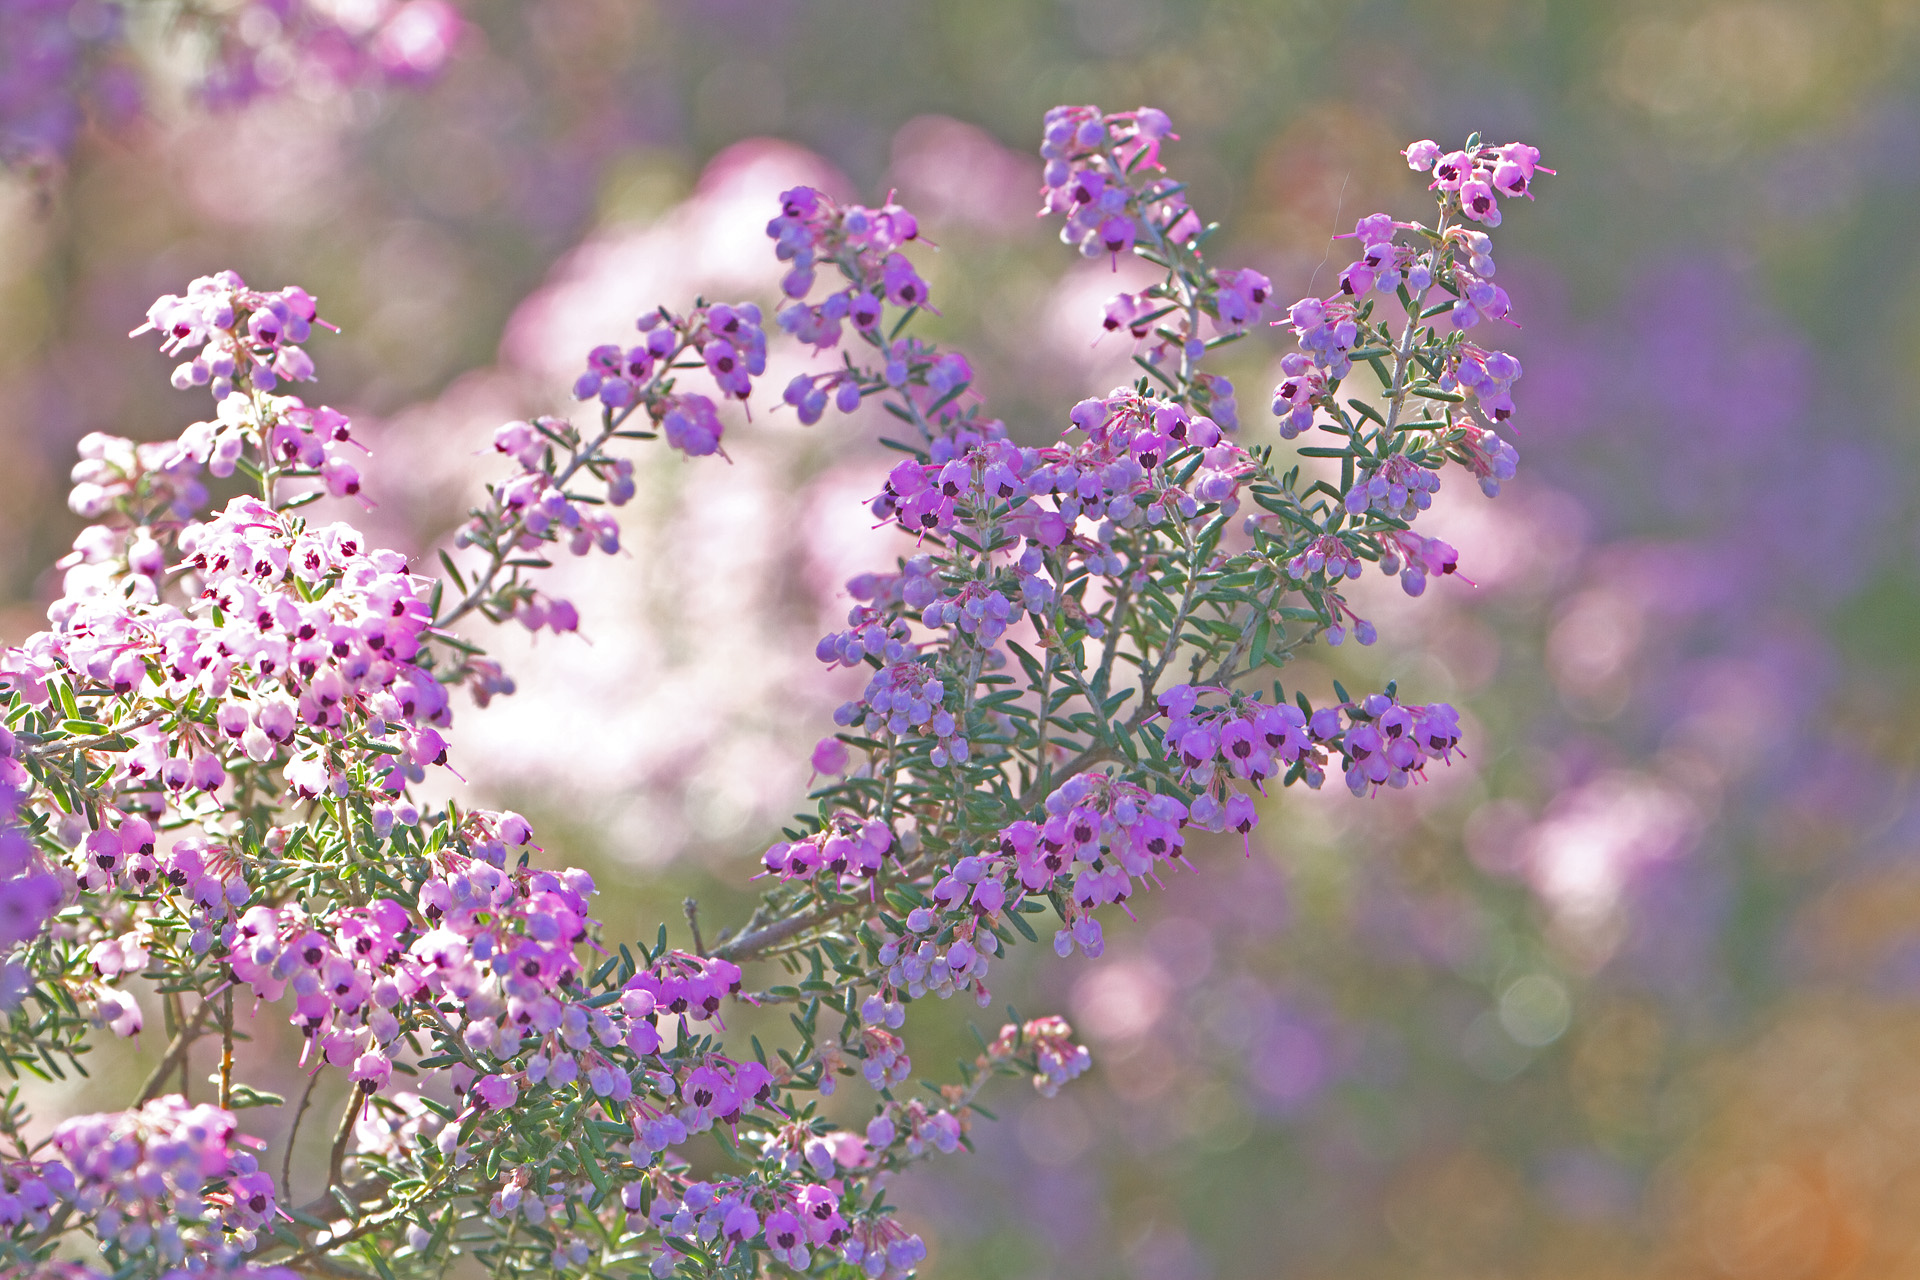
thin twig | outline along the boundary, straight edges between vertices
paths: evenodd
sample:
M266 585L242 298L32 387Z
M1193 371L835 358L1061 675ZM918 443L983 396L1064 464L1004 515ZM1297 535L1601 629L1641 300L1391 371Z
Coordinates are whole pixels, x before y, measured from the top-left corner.
M233 1066L233 1014L234 992L229 985L222 1003L222 1055L220 1069L218 1104L222 1109L231 1109Z
M858 899L849 899L844 902L819 906L789 916L757 929L744 932L725 944L716 947L711 954L715 958L736 962L756 958L769 949L802 934L814 926L828 922L866 904Z
M688 922L695 955L704 957L706 953L699 924L697 899L690 896L683 900L683 911Z
M327 1188L329 1192L340 1183L347 1147L352 1135L357 1114L366 1098L356 1081L351 1085L346 1105L330 1152Z
M316 1069L310 1077L301 1097L288 1137L283 1159L281 1184L288 1203L293 1200L290 1172L291 1162L303 1118L308 1109L322 1069Z
M214 998L203 999L192 1019L182 1026L159 1063L148 1076L136 1098L135 1108L157 1097L164 1084L165 1078L177 1065L183 1065L191 1043L203 1032L204 1024L214 1008Z
M450 1161L445 1169L414 1196L397 1204L386 1212L367 1218L345 1233L337 1234L329 1232L326 1242L312 1244L278 1265L296 1268L313 1264L316 1260L323 1261L323 1253L363 1237L407 1216L442 1189L442 1185L452 1176L453 1169Z

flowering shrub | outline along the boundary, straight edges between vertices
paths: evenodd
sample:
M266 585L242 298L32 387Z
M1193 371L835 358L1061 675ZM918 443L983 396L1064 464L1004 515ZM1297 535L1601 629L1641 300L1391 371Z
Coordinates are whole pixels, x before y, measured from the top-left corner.
M426 82L439 75L459 38L463 20L446 0L255 0L231 6L185 0L166 16L170 42L187 45L198 63L195 96L210 106L233 107L273 93ZM111 127L137 113L144 95L127 44L128 13L111 0L0 0L0 149L0 169L39 170L58 164L70 152L88 117Z
M911 1094L910 1004L965 991L986 1007L994 959L1048 927L1059 954L1102 952L1101 912L1188 861L1190 832L1251 832L1268 789L1338 774L1357 797L1413 784L1461 748L1457 714L1383 692L1289 697L1273 673L1306 644L1375 638L1342 592L1372 562L1417 595L1458 556L1412 527L1451 461L1494 494L1516 459L1500 432L1520 365L1468 336L1508 315L1484 228L1543 171L1528 146L1406 149L1439 194L1435 224L1363 218L1337 292L1280 310L1259 273L1208 265L1205 227L1160 163L1172 127L1163 112L1060 107L1045 120L1045 204L1085 256L1140 255L1164 278L1104 309L1135 343L1139 382L1074 405L1058 443L1025 447L986 411L966 359L911 331L934 299L909 254L921 237L912 213L787 190L767 230L786 272L772 326L841 363L791 380L782 399L806 423L874 401L896 422L901 459L871 499L872 515L917 540L917 554L854 580L847 629L820 640L819 660L872 673L812 755L824 783L761 861L769 886L748 922L707 940L689 903L690 949L617 940L594 919L591 876L550 867L523 817L434 800L435 771L449 767L455 687L484 705L513 682L464 630L476 617L566 633L579 613L538 586L554 543L579 556L620 546L613 510L635 493L629 442L659 439L693 459L722 452L724 403L748 400L766 367L767 315L750 302L647 312L632 344L595 347L573 388L598 425L549 416L496 430L503 472L428 577L346 525L302 514L321 498L365 500L352 421L282 389L312 379L317 302L298 287L263 292L224 272L154 303L142 328L180 358L173 385L211 391L215 414L163 444L87 437L70 502L94 523L76 541L47 630L0 656L7 1024L0 1045L9 1071L60 1072L100 1030L136 1035L147 1017L134 980L152 984L171 1040L128 1110L67 1120L37 1144L16 1098L1 1116L0 1218L12 1263L38 1267L83 1233L117 1274L266 1275L339 1264L426 1275L467 1254L495 1273L754 1275L766 1263L902 1275L926 1253L885 1202L894 1173L963 1144L991 1078L1022 1074L1049 1096L1090 1064L1061 1018L1010 1021L951 1082ZM352 1081L321 1184L303 1197L261 1162L235 1111L286 1104L239 1079L232 1054L240 1020L274 1008L297 1028L310 1085L329 1069ZM1234 388L1202 364L1268 319L1294 337L1273 402L1283 438L1320 433L1288 459L1241 436ZM738 1006L790 1008L793 1040L741 1045L725 1024ZM211 1100L183 1095L201 1041L219 1046ZM210 485L248 488L209 515ZM1379 386L1340 396L1359 365Z

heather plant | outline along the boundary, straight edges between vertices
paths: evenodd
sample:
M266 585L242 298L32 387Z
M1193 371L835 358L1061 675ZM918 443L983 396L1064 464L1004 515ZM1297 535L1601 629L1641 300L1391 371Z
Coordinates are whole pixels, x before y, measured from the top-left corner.
M1452 547L1413 528L1451 462L1492 495L1512 472L1513 358L1473 340L1508 317L1487 231L1543 170L1527 145L1406 148L1439 197L1434 224L1363 217L1336 291L1280 309L1264 276L1207 263L1208 227L1161 164L1172 125L1161 111L1059 107L1044 122L1045 207L1084 256L1144 258L1163 278L1107 304L1104 326L1134 342L1139 381L1074 405L1056 443L1024 446L986 408L965 357L920 337L914 321L932 308L913 214L789 189L767 229L784 272L778 309L706 301L640 315L633 338L587 352L573 392L591 414L507 423L492 435L503 473L429 573L311 509L323 499L365 501L362 448L347 414L284 393L316 373L305 347L325 322L303 289L258 290L226 271L155 302L142 328L178 358L174 386L211 392L215 413L168 442L85 438L70 503L85 518L46 630L0 656L5 876L2 1064L15 1076L76 1070L98 1035L134 1036L155 1013L167 1047L126 1110L62 1120L42 1139L15 1092L0 1115L0 1210L10 1265L52 1271L79 1255L120 1274L435 1274L462 1255L498 1274L910 1273L926 1250L886 1201L895 1174L964 1145L995 1077L1023 1076L1050 1095L1091 1064L1063 1019L1013 1015L948 1082L917 1084L908 1039L914 1002L965 992L987 1008L994 961L1025 940L1099 956L1105 910L1187 868L1197 833L1251 832L1264 794L1336 773L1357 797L1415 784L1462 748L1454 709L1381 692L1283 689L1277 671L1306 645L1375 638L1343 593L1372 563L1414 595L1459 567ZM781 399L805 424L877 403L901 457L870 501L874 518L913 539L916 553L853 580L846 628L819 641L820 662L867 673L811 757L820 786L760 862L767 888L747 921L707 938L689 902L685 944L620 937L594 919L591 876L551 866L525 818L441 799L458 689L482 706L514 685L475 637L482 621L572 632L579 611L540 588L552 555L615 552L638 444L658 440L702 466L723 465L725 420L765 373L769 327L839 362L792 379ZM319 1183L295 1195L290 1159L274 1170L242 1113L288 1107L296 1134L326 1072L352 1081ZM1269 323L1293 337L1272 402L1283 446L1243 440L1234 388L1204 362ZM233 1050L249 1021L283 1012L298 1031L306 1095L289 1102L241 1078ZM752 1010L788 1012L792 1036L771 1046L726 1026Z

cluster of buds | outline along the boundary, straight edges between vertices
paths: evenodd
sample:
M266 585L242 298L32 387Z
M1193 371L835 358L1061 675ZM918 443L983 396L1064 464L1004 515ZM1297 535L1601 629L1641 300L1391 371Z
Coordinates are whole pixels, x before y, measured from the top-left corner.
M1338 292L1330 300L1309 296L1294 303L1283 320L1274 323L1288 325L1296 342L1314 366L1322 371L1329 380L1341 380L1351 371L1351 353L1360 335L1355 303Z
M1000 882L985 859L963 858L935 888L934 901L943 911L923 906L907 914L903 933L880 944L876 957L884 969L887 989L915 999L930 994L946 999L961 991L971 991L983 1008L991 1001L985 980L999 945L992 931L978 929L976 915L991 914L1005 895ZM892 1036L880 1035L880 1044L898 1044ZM870 1041L867 1052L876 1052Z
M903 1152L907 1157L919 1159L933 1152L949 1154L958 1149L966 1130L966 1113L946 1108L935 1108L916 1098L903 1103L895 1102L888 1105L866 1126L865 1135L867 1147L875 1153Z
M1423 459L1410 454L1394 454L1377 466L1363 470L1343 498L1345 510L1354 516L1374 511L1409 522L1431 505L1432 496L1441 486L1436 469L1425 465Z
M888 618L888 610L868 605L856 605L847 613L848 629L825 636L817 643L815 652L817 660L830 665L853 667L870 658L890 663L909 660L917 650L911 641L911 631L903 617Z
M990 648L1004 636L1013 615L1013 603L989 581L977 579L963 584L953 593L927 606L922 613L922 623L928 627L947 628L978 643L982 648Z
M843 704L835 713L835 722L843 727L858 727L874 738L888 733L898 737L917 733L937 739L942 765L949 759L963 763L969 756L969 745L951 711L945 707L946 689L931 663L909 659L883 665L872 678L859 700Z
M1451 442L1457 457L1472 470L1483 492L1489 497L1498 496L1501 482L1512 479L1517 472L1518 452L1514 445L1492 430L1470 422L1459 423Z
M1287 572L1297 580L1306 581L1323 572L1329 585L1344 579L1358 579L1363 571L1363 561L1342 536L1335 534L1321 534L1311 541L1286 563Z

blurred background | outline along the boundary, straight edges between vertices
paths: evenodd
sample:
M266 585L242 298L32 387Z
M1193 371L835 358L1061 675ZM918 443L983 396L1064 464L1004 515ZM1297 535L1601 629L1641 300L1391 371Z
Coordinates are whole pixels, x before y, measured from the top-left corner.
M1345 259L1328 238L1372 210L1428 217L1427 196L1395 152L1413 138L1528 140L1558 172L1496 234L1501 280L1515 300L1521 476L1492 504L1450 479L1428 529L1462 548L1462 573L1412 602L1377 577L1360 597L1383 634L1374 650L1319 651L1290 681L1319 694L1333 677L1463 706L1469 758L1409 794L1277 796L1246 854L1231 841L1109 933L1101 962L1027 955L997 971L996 994L1028 1015L1064 1011L1096 1053L1096 1072L1052 1102L1003 1088L970 1156L944 1160L896 1191L933 1246L929 1277L1815 1277L1920 1275L1920 813L1912 792L1920 677L1915 381L1920 355L1920 7L1909 0L1461 0L1448 4L1269 0L471 0L397 32L371 62L287 40L289 4L241 13L224 48L158 4L0 0L0 146L15 162L0 191L0 640L37 630L78 522L62 505L75 439L92 429L158 439L207 412L132 329L153 297L224 266L265 287L303 283L342 332L310 343L322 379L303 393L354 413L375 451L362 527L418 553L446 536L493 468L485 449L499 421L565 409L583 354L659 303L772 298L778 273L761 230L780 188L802 181L875 203L892 187L921 215L939 334L971 355L991 405L1027 443L1051 439L1073 400L1125 378L1126 349L1096 341L1100 303L1136 278L1075 259L1036 217L1038 120L1057 101L1165 108L1181 136L1166 157L1220 233L1213 260L1267 271L1283 299L1328 288ZM806 753L848 688L810 655L847 606L844 579L902 551L861 510L884 466L860 417L803 428L774 403L801 358L787 351L726 437L731 463L646 453L622 555L562 566L552 588L580 606L580 637L497 637L520 693L458 714L455 759L474 796L528 812L554 858L596 870L609 934L647 937L695 892L711 928L738 916L751 863L807 788ZM915 1006L917 1067L933 1076L1000 1020L971 1008ZM1281 345L1266 334L1229 350L1248 443L1274 439L1264 408Z

